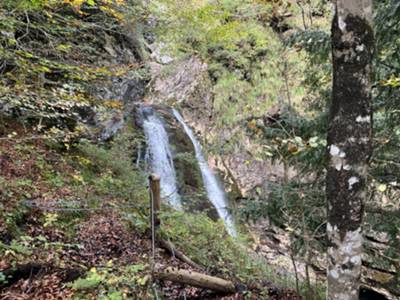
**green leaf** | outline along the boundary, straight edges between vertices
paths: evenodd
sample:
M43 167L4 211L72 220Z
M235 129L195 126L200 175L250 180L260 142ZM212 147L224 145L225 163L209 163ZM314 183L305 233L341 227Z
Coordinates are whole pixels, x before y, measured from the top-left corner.
M90 273L88 277L86 278L80 278L73 282L73 284L71 285L73 289L80 290L91 289L97 287L102 282L103 278L102 276L96 273Z
M120 292L116 291L117 292L113 292L109 294L108 295L109 300L122 300L124 299L122 294Z

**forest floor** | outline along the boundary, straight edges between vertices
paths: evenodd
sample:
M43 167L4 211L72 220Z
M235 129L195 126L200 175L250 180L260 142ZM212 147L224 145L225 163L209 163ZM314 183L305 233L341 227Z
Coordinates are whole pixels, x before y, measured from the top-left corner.
M7 122L3 129L3 133L0 137L0 205L3 216L0 220L0 299L154 299L156 292L160 298L169 299L300 299L294 291L278 287L267 279L256 281L242 291L232 295L221 295L208 290L166 282L152 282L151 277L150 263L151 257L151 241L148 231L129 226L124 209L120 206L126 204L122 198L100 195L99 189L84 181L79 164L90 164L89 158L53 149L44 139L32 139L32 133L26 131L15 122ZM194 268L173 257L161 248L156 248L155 263L160 266L172 266L195 271ZM95 193L102 202L101 206L72 208L60 207L67 202L72 203L78 199L86 199ZM6 135L13 131L12 139ZM102 174L97 174L99 182Z

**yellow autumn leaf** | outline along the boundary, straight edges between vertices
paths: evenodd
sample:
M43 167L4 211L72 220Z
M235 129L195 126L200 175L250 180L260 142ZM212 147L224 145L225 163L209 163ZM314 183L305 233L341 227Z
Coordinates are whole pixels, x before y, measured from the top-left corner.
M75 175L71 176L74 177L72 178L78 182L83 183L84 181L83 177L80 175Z
M385 184L380 184L378 187L378 191L382 192L382 193L386 191L387 189L387 185Z
M249 129L253 129L252 130L256 129L256 121L254 120L250 120L252 121L249 121L247 125Z
M286 229L288 232L294 232L295 230L295 229L289 226L287 226Z

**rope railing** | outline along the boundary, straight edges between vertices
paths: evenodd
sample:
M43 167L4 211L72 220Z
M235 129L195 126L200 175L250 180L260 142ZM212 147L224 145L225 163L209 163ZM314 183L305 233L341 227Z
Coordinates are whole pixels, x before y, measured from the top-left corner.
M142 207L135 205L122 205L99 207L88 207L94 204L86 200L70 200L58 199L56 200L52 200L43 202L35 200L25 200L21 201L22 205L34 209L38 209L48 211L66 211L70 212L75 211L100 211L120 209L125 209L129 208L138 209Z

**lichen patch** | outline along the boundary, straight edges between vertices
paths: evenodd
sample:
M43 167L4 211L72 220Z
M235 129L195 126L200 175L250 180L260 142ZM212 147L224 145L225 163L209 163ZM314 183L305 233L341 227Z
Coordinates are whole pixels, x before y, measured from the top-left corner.
M363 116L359 115L358 117L357 115L356 122L359 123L370 123L370 116Z
M357 177L353 176L348 180L349 188L349 190L352 190L353 189L353 185L359 182L359 179Z

